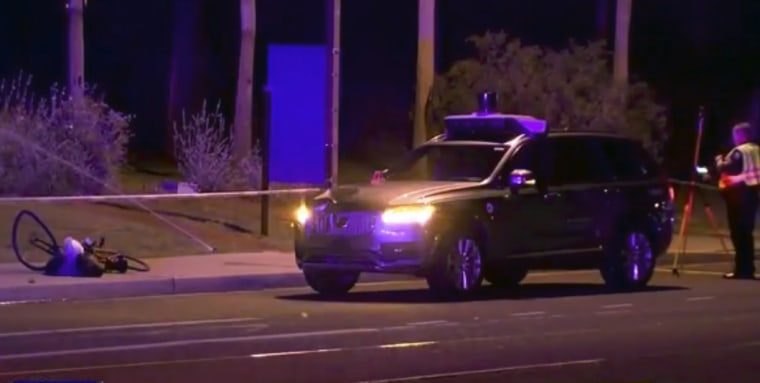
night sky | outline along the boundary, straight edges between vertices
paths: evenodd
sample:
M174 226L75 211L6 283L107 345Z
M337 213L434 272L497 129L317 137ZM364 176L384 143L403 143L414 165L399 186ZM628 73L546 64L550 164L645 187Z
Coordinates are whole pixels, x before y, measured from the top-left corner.
M204 98L212 102L221 101L231 121L238 53L239 1L233 0L89 0L85 14L86 78L107 93L107 101L120 110L137 116L135 149L145 153L162 151L170 121L179 117L177 108L197 109ZM727 144L729 126L742 119L760 124L760 3L756 0L634 0L631 36L631 77L652 83L661 101L670 107L670 125L674 130L669 158L670 167L687 165L698 105L704 104L708 112L703 159L712 158L716 150ZM411 141L410 112L414 104L417 0L343 0L343 39L341 141L343 155L354 157L366 149L359 137L382 132ZM571 38L582 42L605 35L613 37L614 1L609 1L608 30L601 29L600 0L438 0L439 24L437 70L444 71L452 62L473 54L464 38L490 30L503 30L530 43L560 47ZM10 78L22 71L35 75L36 90L44 93L51 84L65 82L66 22L65 0L4 0L0 2L0 76ZM266 80L266 46L272 43L321 44L325 37L323 0L258 0L256 82L259 90ZM182 80L175 84L175 107L170 107L170 73L174 67ZM173 60L178 53L193 60Z

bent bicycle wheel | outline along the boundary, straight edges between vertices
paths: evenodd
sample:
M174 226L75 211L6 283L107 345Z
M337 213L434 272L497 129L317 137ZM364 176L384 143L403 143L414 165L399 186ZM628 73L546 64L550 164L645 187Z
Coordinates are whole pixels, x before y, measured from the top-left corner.
M22 264L31 270L36 271L43 271L51 256L59 255L60 249L56 240L51 231L37 215L31 211L27 210L21 210L15 217L12 230L12 244L15 255Z
M128 269L131 270L141 272L146 272L150 271L150 266L146 262L134 257L125 255L123 256L127 261Z

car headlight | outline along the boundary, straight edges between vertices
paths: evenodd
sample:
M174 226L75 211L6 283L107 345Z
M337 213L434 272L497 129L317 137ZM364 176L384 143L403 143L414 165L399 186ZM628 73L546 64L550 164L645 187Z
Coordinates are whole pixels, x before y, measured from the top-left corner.
M308 207L304 205L300 205L296 210L294 213L295 218L297 222L303 225L304 224L308 221L311 216L311 212L309 208Z
M382 215L382 219L384 223L392 224L413 223L425 224L433 215L435 208L429 205L421 205L419 206L407 206L392 208L385 211Z

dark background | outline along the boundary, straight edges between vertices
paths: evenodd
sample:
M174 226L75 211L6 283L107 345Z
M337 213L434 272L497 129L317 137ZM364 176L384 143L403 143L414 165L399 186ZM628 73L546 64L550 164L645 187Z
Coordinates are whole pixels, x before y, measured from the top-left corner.
M182 108L197 111L203 99L221 103L231 122L238 58L239 24L239 0L89 0L85 13L86 79L106 93L108 102L118 109L136 116L134 151L146 155L166 152L167 133L172 121L179 119ZM669 123L674 132L668 147L668 166L673 170L682 170L690 164L698 105L705 105L707 111L705 143L702 158L707 160L728 144L730 126L741 119L760 124L760 87L757 68L760 63L760 3L756 0L634 0L631 35L631 78L649 82L657 91L659 100L670 108ZM417 0L343 0L342 49L341 155L361 162L370 144L361 137L399 138L404 146L410 143L416 67ZM438 71L444 71L451 63L473 53L464 38L490 30L503 30L530 43L561 47L571 38L579 41L614 36L614 0L530 0L438 0ZM65 83L66 57L66 13L64 0L5 0L0 2L0 76L10 78L22 71L34 75L36 91L45 92L52 83ZM266 45L271 43L322 44L326 33L324 0L258 0L255 82L260 90L266 79Z

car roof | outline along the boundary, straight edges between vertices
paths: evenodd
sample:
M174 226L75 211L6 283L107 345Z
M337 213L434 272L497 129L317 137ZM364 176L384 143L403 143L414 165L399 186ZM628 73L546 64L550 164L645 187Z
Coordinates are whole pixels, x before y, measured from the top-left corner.
M550 131L547 135L549 137L588 137L609 138L614 139L635 141L634 139L618 133L605 132L591 131L564 131L560 132L554 131L555 132Z

